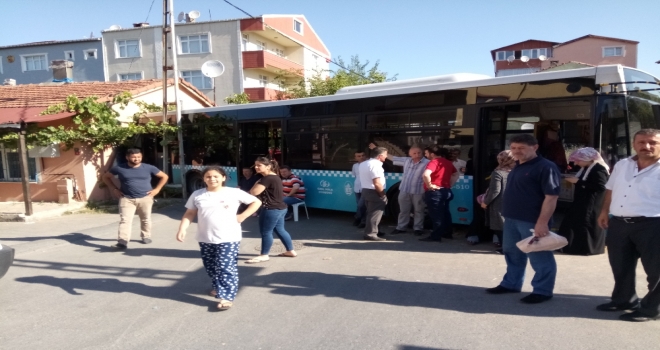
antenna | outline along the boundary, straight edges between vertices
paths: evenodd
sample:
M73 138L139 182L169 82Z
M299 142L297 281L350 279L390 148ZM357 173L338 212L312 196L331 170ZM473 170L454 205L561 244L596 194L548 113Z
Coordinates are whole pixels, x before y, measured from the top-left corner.
M196 19L200 17L200 15L201 15L199 11L190 11L188 14L188 16L190 20L190 22L195 22Z
M529 61L529 57L527 56L521 56L520 59L523 63L525 63Z
M506 60L510 63L514 61L515 60L515 56L511 55L512 56L508 56Z
M118 25L112 25L106 30L117 30L122 29L122 27Z
M541 55L537 58L541 61L544 61L548 59L547 56L543 55Z
M201 70L202 74L210 78L214 78L219 76L223 74L225 70L224 64L221 62L217 60L209 60L211 61L207 61L201 66Z
M179 13L177 18L178 22L182 22L186 21L186 16L184 12L183 11Z

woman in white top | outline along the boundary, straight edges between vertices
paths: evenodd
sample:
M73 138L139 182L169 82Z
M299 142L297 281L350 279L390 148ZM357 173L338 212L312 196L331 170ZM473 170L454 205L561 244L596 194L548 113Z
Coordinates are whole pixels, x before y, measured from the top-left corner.
M196 238L200 246L203 263L208 275L211 277L212 287L210 294L221 300L217 306L221 310L226 310L230 308L238 290L238 280L237 259L240 243L242 236L241 223L261 206L261 201L255 197L237 188L225 187L226 173L223 168L216 166L210 166L204 170L202 176L207 187L196 191L192 193L186 204L187 210L184 214L176 237L178 241L183 242L186 234L186 230L196 215L198 222ZM237 214L240 204L249 204L241 214Z

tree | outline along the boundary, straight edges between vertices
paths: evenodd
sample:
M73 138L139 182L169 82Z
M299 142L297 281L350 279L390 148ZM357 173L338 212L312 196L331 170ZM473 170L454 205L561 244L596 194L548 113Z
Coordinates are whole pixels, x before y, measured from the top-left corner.
M357 55L353 56L348 64L340 57L337 58L338 65L346 68L340 68L334 71L328 71L318 70L309 78L300 80L288 86L284 78L284 74L280 74L276 79L280 81L280 85L285 87L284 91L277 96L281 99L311 97L329 95L333 95L340 89L344 87L377 83L396 80L396 75L389 77L387 73L379 70L379 60L369 68L370 62L368 60L364 63L360 62L359 57ZM325 76L329 73L328 77Z
M223 100L228 104L245 104L250 103L249 96L244 92L243 92L239 94L234 94L227 97Z

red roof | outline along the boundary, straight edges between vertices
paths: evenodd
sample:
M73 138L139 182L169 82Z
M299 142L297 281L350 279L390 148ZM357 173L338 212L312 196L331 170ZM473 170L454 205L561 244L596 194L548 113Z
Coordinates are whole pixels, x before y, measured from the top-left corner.
M558 44L554 47L556 47L572 43L581 40L589 38L602 39L608 40L617 41L633 44L639 44L639 42L637 41L630 40L617 38L609 37L594 35L589 34L584 36L580 37L561 43Z

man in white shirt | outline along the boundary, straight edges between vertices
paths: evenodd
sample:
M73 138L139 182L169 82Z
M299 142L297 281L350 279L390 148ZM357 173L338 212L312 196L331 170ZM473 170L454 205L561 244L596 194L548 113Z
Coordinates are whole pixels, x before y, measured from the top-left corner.
M454 166L457 170L460 176L464 175L465 173L467 163L465 160L459 159L461 152L462 151L458 148L454 148L450 150L449 151L449 160L451 160Z
M382 164L387 158L388 152L386 148L382 147L377 147L371 150L371 159L363 162L359 165L359 170L360 184L362 188L362 197L366 204L366 222L364 239L372 241L384 241L384 238L379 237L379 224L387 204L387 198L385 192L385 181L384 170Z
M361 186L359 174L359 165L366 160L365 152L360 151L356 151L354 156L355 158L355 162L352 167L352 174L355 178L354 182L353 191L355 195L357 206L356 213L354 217L355 219L353 225L363 229L366 225L366 206L364 201L361 197L362 188Z
M596 306L599 311L615 311L634 310L633 312L622 314L618 319L634 322L643 322L660 318L660 234L657 229L660 224L660 129L643 129L634 134L633 147L637 155L620 161L616 164L606 185L606 194L598 221L601 227L608 230L606 241L609 259L615 282L610 302ZM635 284L636 261L640 258L647 276L649 291L645 297L640 301L636 293Z

